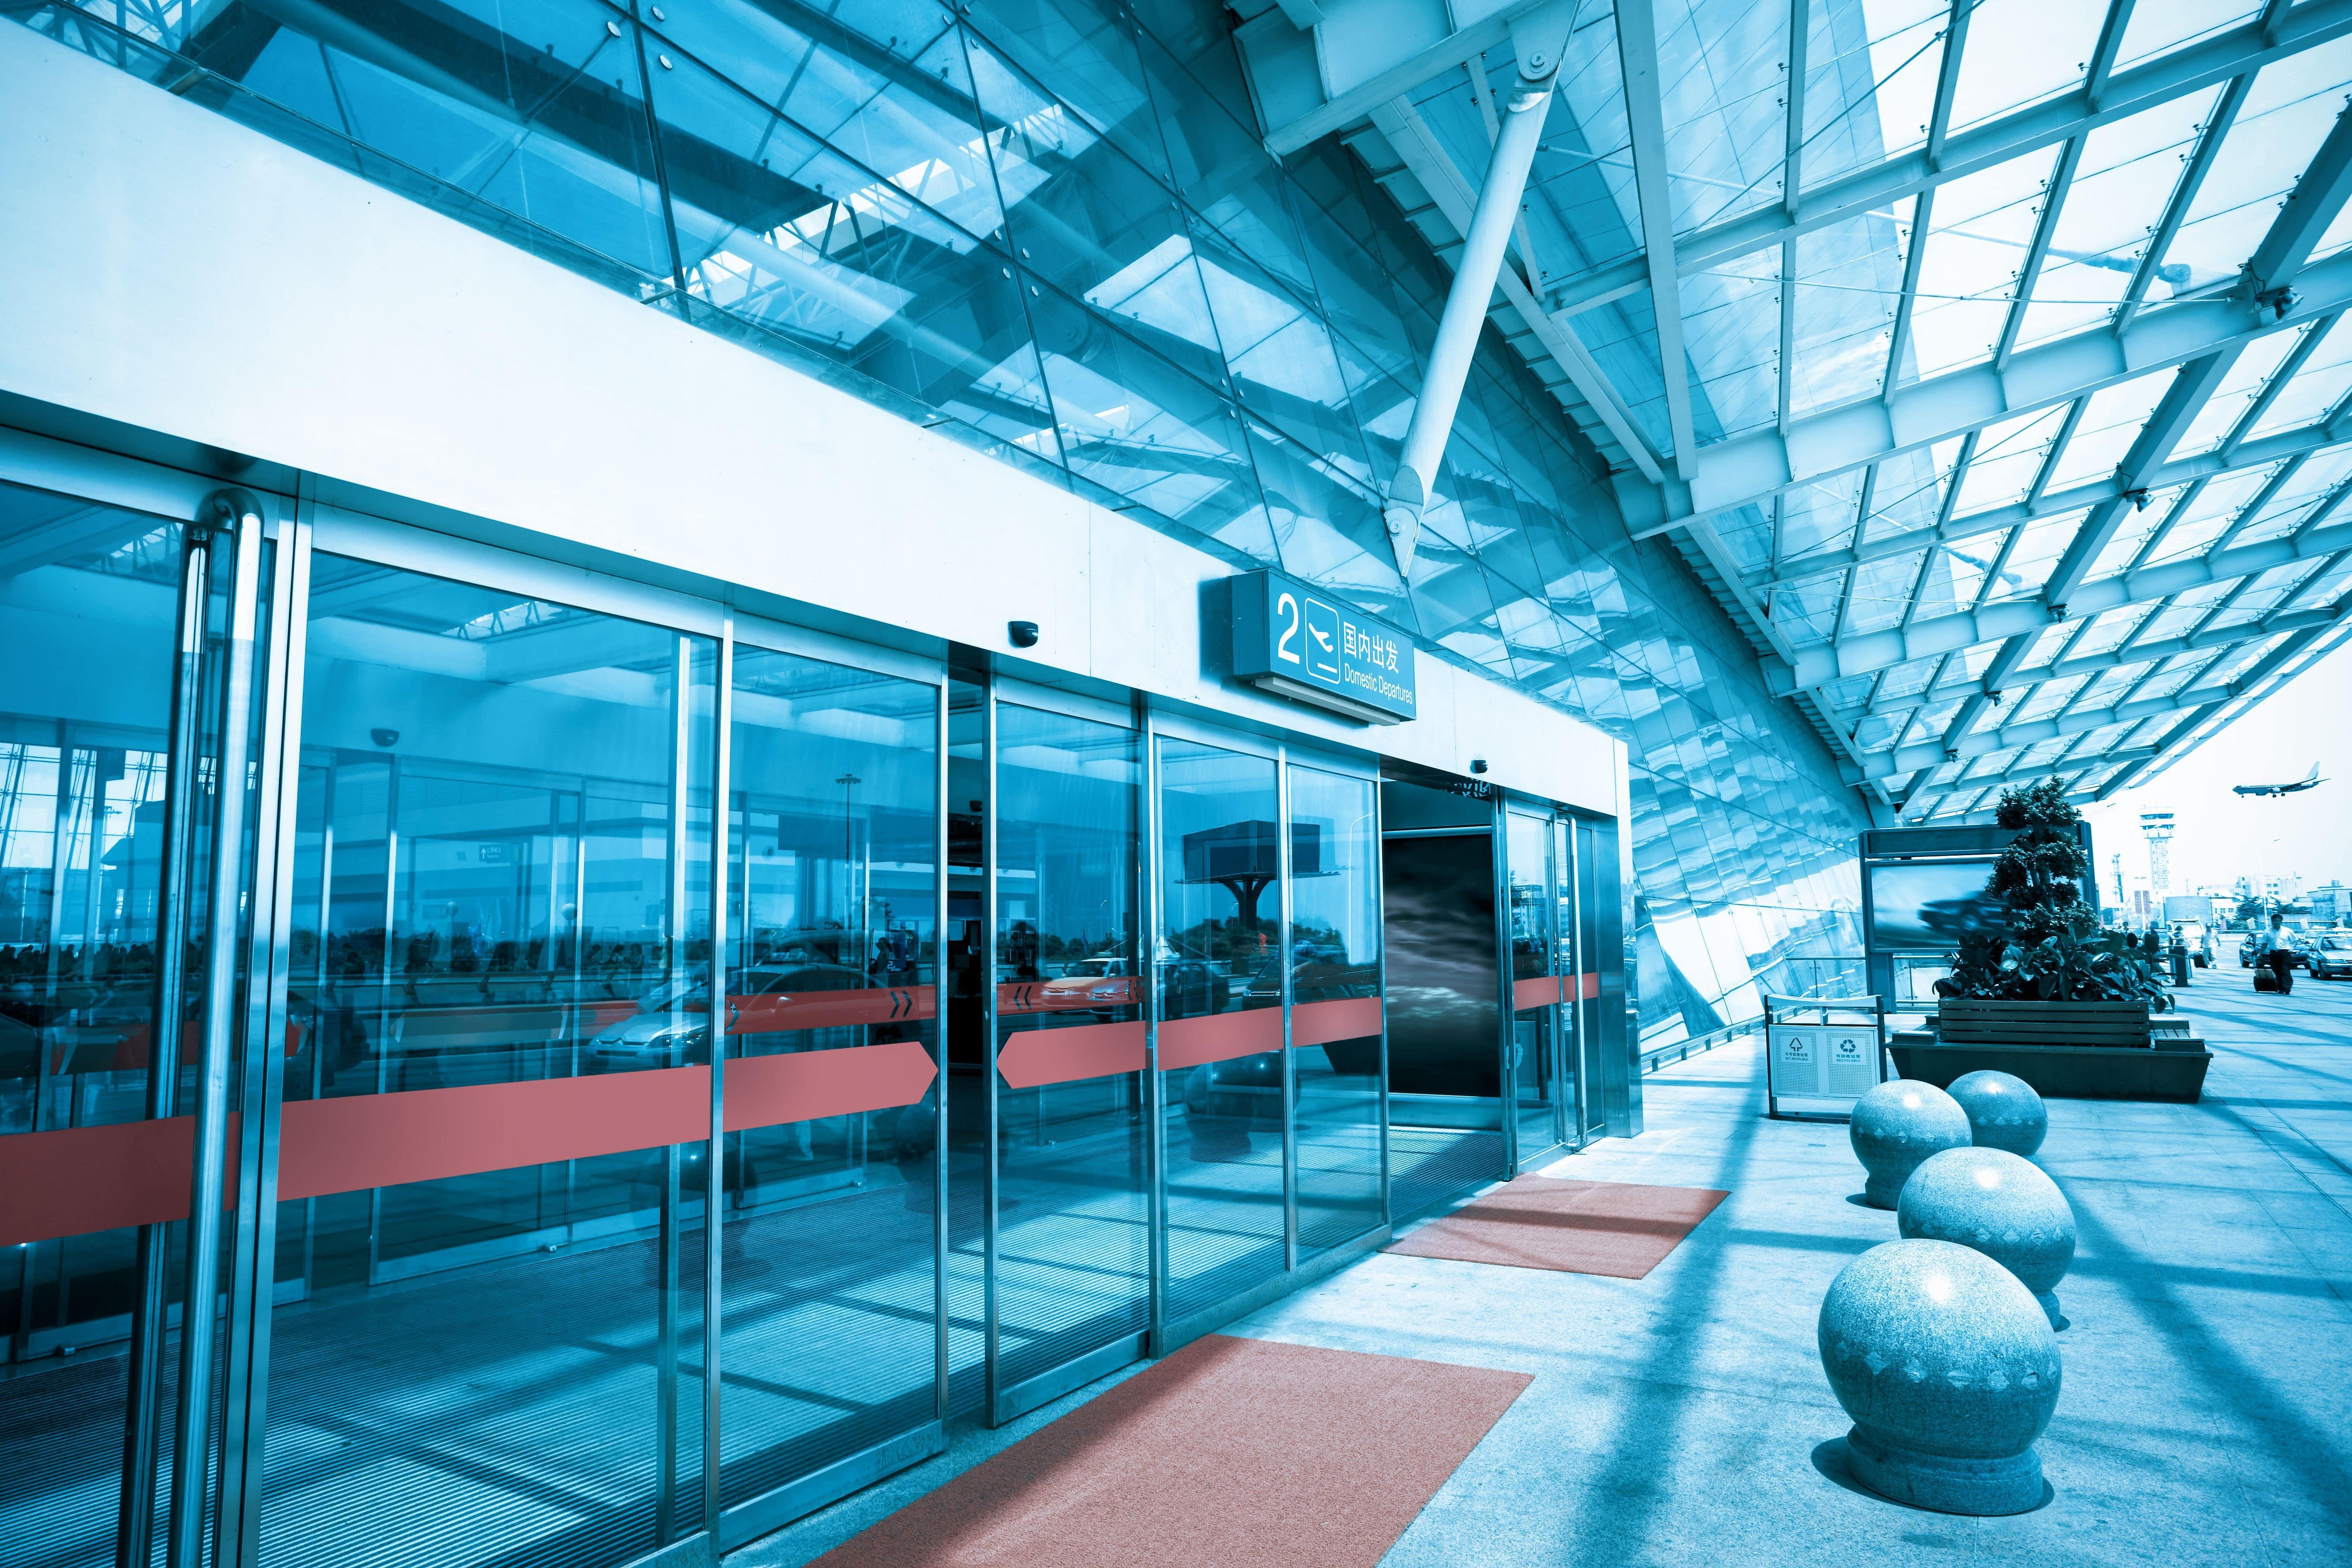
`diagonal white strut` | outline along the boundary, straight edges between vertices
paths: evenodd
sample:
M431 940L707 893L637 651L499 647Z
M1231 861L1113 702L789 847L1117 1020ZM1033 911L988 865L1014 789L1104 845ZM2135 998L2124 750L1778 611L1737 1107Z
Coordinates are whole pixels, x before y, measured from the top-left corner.
M1451 287L1384 511L1399 573L1409 582L1422 517L1455 417L1481 329L1485 323L1550 104L1570 19L1565 6L1550 6L1527 19L1532 25L1513 29L1519 70L1455 267Z

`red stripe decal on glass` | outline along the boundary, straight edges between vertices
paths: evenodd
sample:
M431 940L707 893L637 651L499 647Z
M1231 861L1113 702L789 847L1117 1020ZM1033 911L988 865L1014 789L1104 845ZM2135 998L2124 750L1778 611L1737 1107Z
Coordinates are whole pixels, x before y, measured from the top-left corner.
M709 1135L709 1068L684 1068L295 1101L282 1108L278 1196L290 1200L594 1156L698 1140Z
M614 1074L289 1101L281 1115L278 1198L289 1201L700 1141L709 1131L709 1073L703 1066ZM184 1219L190 1194L194 1119L185 1117L0 1136L0 1246ZM937 1074L929 1054L919 1042L903 1042L740 1058L729 1063L728 1131L892 1108L919 1101ZM236 1119L231 1117L227 1143L235 1148Z
M750 1056L730 1059L726 1067L726 1130L736 1131L821 1117L842 1116L908 1105L921 1100L938 1074L934 1062L920 1042L908 1040L824 1050Z
M1008 1087L1023 1089L1143 1070L1146 1065L1146 1030L1142 1022L1123 1022L1021 1030L1009 1035L999 1047L997 1068Z
M1581 974L1580 995L1585 999L1597 999L1600 994L1601 974L1597 972L1589 972Z
M194 1131L194 1117L0 1135L0 1244L5 1246L184 1218L188 1211Z
M1282 1024L1280 1009L1268 1007L1167 1021L1159 1026L1159 1064L1162 1069L1182 1068L1282 1048Z
M1517 1011L1557 1004L1563 999L1564 985L1560 976L1541 976L1515 980L1513 990L1513 1009Z
M1339 999L1296 1004L1293 1010L1292 1037L1296 1047L1308 1047L1379 1035L1382 1026L1382 1003L1378 997Z

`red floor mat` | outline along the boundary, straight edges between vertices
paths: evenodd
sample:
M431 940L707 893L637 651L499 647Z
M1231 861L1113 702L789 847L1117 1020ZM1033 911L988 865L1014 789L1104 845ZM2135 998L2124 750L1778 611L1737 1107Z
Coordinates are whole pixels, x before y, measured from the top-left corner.
M1641 1279L1729 1194L1718 1190L1524 1177L1418 1229L1384 1249L1393 1254Z
M1373 1568L1432 1496L1532 1379L1527 1374L1214 1335L1199 1340L881 1521L817 1561L831 1568Z

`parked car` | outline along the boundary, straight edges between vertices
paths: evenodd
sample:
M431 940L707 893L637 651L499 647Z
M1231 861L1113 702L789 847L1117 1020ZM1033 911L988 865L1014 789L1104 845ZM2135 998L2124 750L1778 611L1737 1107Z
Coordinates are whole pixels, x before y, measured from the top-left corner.
M2307 945L2305 966L2315 980L2325 980L2352 976L2352 931L2331 931L2321 933Z

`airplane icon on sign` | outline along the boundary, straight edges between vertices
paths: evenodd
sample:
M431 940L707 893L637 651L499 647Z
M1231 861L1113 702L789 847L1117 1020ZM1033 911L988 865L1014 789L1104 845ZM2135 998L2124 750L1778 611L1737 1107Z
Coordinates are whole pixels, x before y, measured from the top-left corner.
M1312 644L1307 649L1307 668L1309 675L1337 686L1340 679L1340 661L1338 650L1339 615L1333 607L1309 597L1305 601L1304 624Z

